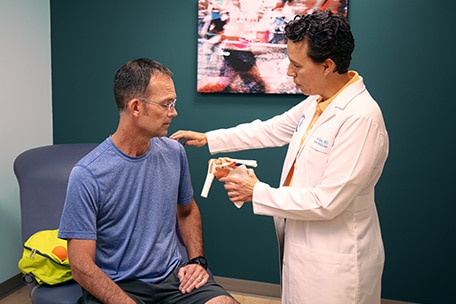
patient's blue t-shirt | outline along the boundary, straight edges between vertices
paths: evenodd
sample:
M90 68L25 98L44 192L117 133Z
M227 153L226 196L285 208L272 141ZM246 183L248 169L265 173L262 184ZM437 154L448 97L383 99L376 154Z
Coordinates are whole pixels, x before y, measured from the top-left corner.
M152 283L160 282L177 266L182 263L182 257L178 249L178 241L176 231L176 210L177 204L185 205L191 203L193 194L187 159L183 146L177 141L164 137L152 138L150 147L146 153L139 157L130 157L119 150L109 137L75 165L70 175L66 198L59 229L59 237L66 239L70 238L96 240L96 263L113 281L130 280L139 280Z

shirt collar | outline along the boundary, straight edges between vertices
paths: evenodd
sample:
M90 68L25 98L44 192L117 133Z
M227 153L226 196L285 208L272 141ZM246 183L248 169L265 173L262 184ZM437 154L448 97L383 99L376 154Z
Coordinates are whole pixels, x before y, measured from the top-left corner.
M322 101L322 97L321 96L316 99L318 100L316 100L322 112L323 112L332 101L344 90L349 86L359 80L360 78L359 74L355 71L349 71L348 73L351 78L338 92L331 97L326 100Z

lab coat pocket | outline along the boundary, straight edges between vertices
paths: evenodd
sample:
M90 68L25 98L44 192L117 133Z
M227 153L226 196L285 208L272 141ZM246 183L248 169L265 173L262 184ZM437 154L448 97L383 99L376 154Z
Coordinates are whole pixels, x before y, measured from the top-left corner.
M300 288L304 294L296 296L304 296L309 299L309 303L353 303L356 296L356 254L345 254L309 249L295 243L288 247L288 264L289 268L287 272L290 282L290 288Z

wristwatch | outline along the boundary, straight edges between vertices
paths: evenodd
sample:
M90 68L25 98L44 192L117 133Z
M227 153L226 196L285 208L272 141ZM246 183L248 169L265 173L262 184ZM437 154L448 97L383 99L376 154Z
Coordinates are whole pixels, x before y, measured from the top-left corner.
M203 256L199 256L189 260L186 264L196 264L200 265L205 269L207 270L208 264L206 258Z

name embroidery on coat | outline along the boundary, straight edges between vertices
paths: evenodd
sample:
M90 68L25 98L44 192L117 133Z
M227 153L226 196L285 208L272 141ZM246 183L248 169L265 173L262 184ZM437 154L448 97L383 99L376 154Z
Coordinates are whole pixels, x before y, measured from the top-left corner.
M318 137L314 139L314 144L315 144L323 148L327 149L329 144L328 140L323 139L320 137Z

